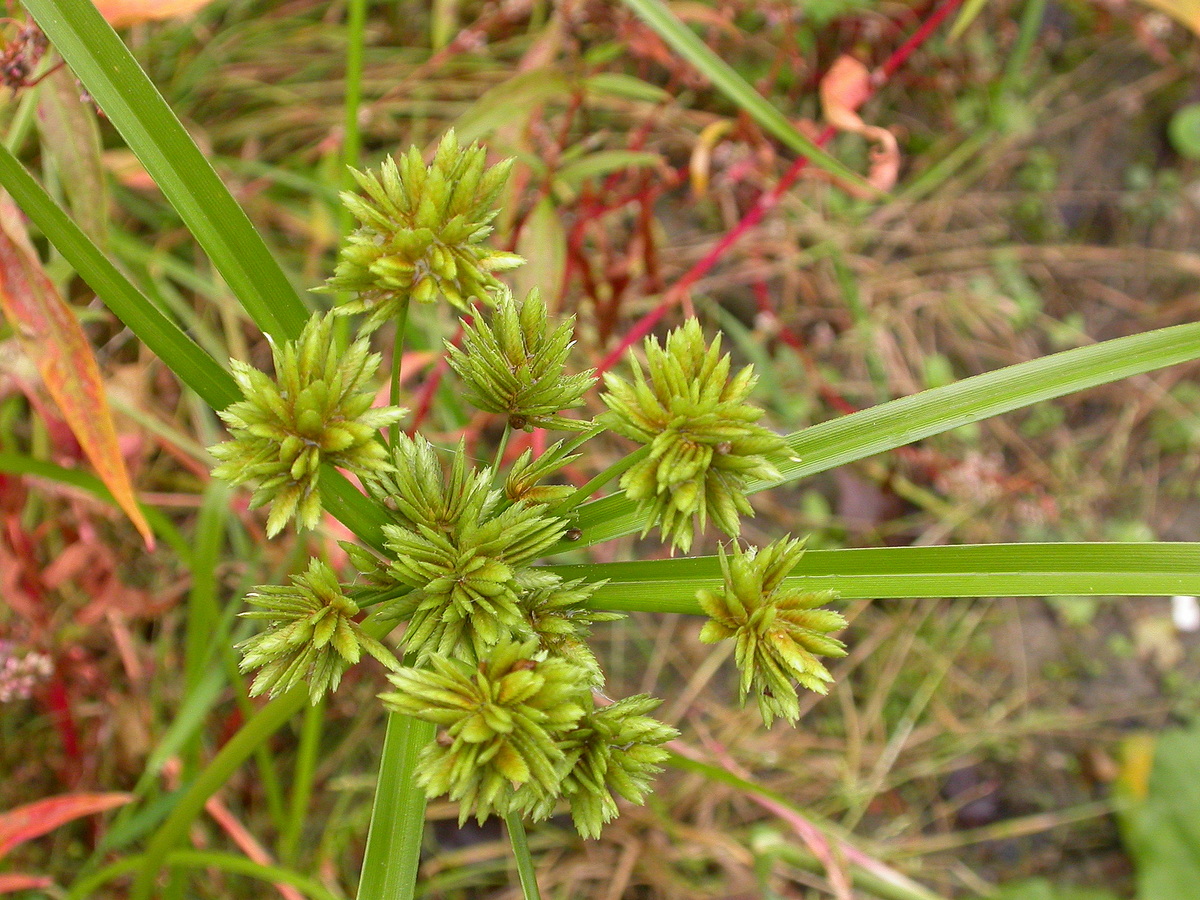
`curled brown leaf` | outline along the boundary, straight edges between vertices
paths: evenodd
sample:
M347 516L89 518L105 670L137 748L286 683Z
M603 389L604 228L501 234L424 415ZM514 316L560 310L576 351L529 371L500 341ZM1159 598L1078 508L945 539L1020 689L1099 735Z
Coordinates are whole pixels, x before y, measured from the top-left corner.
M870 168L866 180L880 191L891 191L898 179L900 164L899 146L894 134L885 128L866 124L856 111L872 93L871 74L862 62L848 55L841 55L834 63L820 82L820 95L824 117L829 124L838 129L861 135L873 143Z

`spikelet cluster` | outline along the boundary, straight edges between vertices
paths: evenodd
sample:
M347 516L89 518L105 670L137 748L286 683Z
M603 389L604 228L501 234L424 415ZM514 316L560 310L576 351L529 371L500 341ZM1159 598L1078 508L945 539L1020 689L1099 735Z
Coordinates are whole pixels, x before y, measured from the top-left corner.
M505 497L511 502L523 501L532 504L553 504L565 499L573 493L574 489L571 485L547 484L542 483L580 456L570 451L562 442L556 442L535 458L531 449L525 450L510 466L504 485Z
M518 255L494 249L484 243L497 212L494 204L509 175L511 160L487 168L485 150L477 144L463 150L451 130L441 142L432 163L427 167L415 146L399 158L387 158L378 172L353 172L364 197L344 192L342 200L360 224L342 249L334 275L323 288L330 292L352 292L356 298L336 308L338 313L367 313L363 327L368 333L396 316L409 300L428 303L443 298L467 312L473 301L487 303L502 287L492 273L511 269L523 263Z
M668 335L664 346L652 337L645 342L648 377L632 356L633 378L630 382L610 372L605 375L606 392L601 398L610 409L598 420L612 430L649 447L649 453L623 475L620 483L628 497L639 502L647 521L645 532L657 524L664 539L683 552L690 550L698 526L702 533L709 518L725 533L735 536L740 533L740 516L754 514L744 492L747 479L779 477L777 471L764 455L781 451L785 444L779 436L756 423L764 413L746 400L757 381L750 365L730 379L730 356L720 354L720 336L707 345L698 322L694 318Z
M643 694L623 699L608 706L591 708L559 742L568 764L557 793L568 802L575 828L584 838L598 838L603 826L618 815L616 797L621 797L635 804L642 804L650 782L670 754L662 745L678 737L678 730L647 715L661 703L659 699ZM527 792L518 792L517 803L525 802L526 812L534 819L546 818L553 812L553 803L547 799L531 802Z
M346 668L357 663L365 651L391 670L399 669L399 663L385 646L364 632L354 620L359 611L358 606L344 594L333 571L319 560L313 559L305 573L294 577L291 586L262 586L249 593L248 600L257 610L241 614L246 618L266 620L268 628L237 645L243 654L239 669L244 673L260 668L250 690L250 695L283 693L303 682L307 683L311 701L315 704L328 692L336 689Z
M417 779L430 798L445 795L460 803L460 823L473 814L480 822L489 815L517 812L539 821L551 815L560 799L568 802L576 828L583 837L594 837L617 813L616 796L641 804L650 781L669 754L661 745L677 736L676 730L646 715L660 702L643 694L597 709L583 672L570 661L552 656L531 642L503 642L474 668L462 661L433 657L428 669L404 668L388 677L397 690L380 695L388 708L438 725L437 739L422 751Z
M444 795L460 803L460 823L473 814L481 821L492 813L507 814L512 808L514 789L523 786L537 798L555 798L566 768L566 757L558 742L584 714L590 701L585 679L573 664L538 653L534 642L503 642L476 665L436 655L430 659L430 668L403 668L389 677L396 690L380 696L391 710L437 724L440 730L437 739L422 750L417 780L430 797Z
M536 637L539 648L552 656L568 660L588 674L590 685L598 689L603 685L604 677L598 661L585 640L591 625L598 622L611 622L623 618L622 614L590 610L588 600L606 582L565 581L556 575L542 571L528 570L520 580L522 589L519 598L519 604L529 633Z
M297 340L272 345L275 379L236 359L231 362L233 375L245 397L219 413L230 430L231 439L209 449L220 462L212 474L234 484L253 483L252 506L271 505L266 532L274 537L294 515L300 527L315 528L320 516L319 476L324 462L368 477L387 469L387 451L378 438L378 430L402 419L405 411L397 408L372 408L380 356L370 352L367 338L357 340L341 353L333 340L331 317L312 316Z
M387 547L392 556L387 575L413 590L392 607L392 614L409 620L405 647L423 661L436 654L481 659L501 640L526 638L531 635L520 602L522 569L563 537L568 525L563 519L546 514L543 507L520 503L504 505L502 491L491 489L491 469L468 473L464 447L458 447L448 481L441 481L441 468L433 447L422 438L400 438L394 449L394 471L379 481L375 491L384 491L384 503L395 512L396 522L384 526Z
M699 636L706 644L732 638L736 643L735 660L740 672L739 694L743 702L748 694L754 693L763 720L769 726L777 715L794 724L799 716L799 700L793 681L817 693L826 693L833 678L818 657L845 657L844 643L829 635L847 626L841 614L821 607L836 596L832 591L809 591L785 586L784 580L797 565L805 549L799 540L780 540L760 550L752 547L744 551L735 546L732 555L720 552L720 562L724 583L717 591L699 590L696 597L709 619Z
M566 364L572 342L573 316L550 329L546 305L535 289L521 302L506 292L501 295L489 320L477 315L470 324L465 323L460 347L446 342L450 365L465 383L468 401L481 410L503 414L513 429L585 430L591 423L564 418L558 413L582 405L584 395L594 383L593 369L574 375L566 375Z

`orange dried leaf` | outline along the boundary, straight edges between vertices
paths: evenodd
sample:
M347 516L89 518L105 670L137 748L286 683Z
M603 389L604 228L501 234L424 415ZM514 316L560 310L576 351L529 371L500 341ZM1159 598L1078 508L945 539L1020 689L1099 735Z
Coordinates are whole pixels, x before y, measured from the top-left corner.
M870 73L862 62L848 55L841 55L831 66L821 81L819 89L823 112L829 124L840 130L859 132L864 125L856 111L870 95Z
M50 877L14 873L10 874L0 874L0 894L15 893L19 891L40 890L51 887L54 883Z
M154 548L154 536L137 503L107 401L100 371L88 339L71 307L61 297L30 248L18 217L10 213L0 216L0 310L9 321L26 352L36 364L47 389L106 487L140 532L148 548Z
M133 799L133 795L126 793L78 793L60 795L44 799L0 813L0 859L16 846L48 833L70 821L126 804Z
M129 26L149 21L161 20L191 14L206 5L212 0L95 0L95 4L104 17L116 28Z
M822 79L819 92L826 121L837 129L859 134L876 144L871 153L871 164L867 180L872 186L882 191L890 191L897 181L901 162L898 143L894 135L885 128L865 124L856 111L871 94L871 74L864 64L851 56L843 55L836 60Z

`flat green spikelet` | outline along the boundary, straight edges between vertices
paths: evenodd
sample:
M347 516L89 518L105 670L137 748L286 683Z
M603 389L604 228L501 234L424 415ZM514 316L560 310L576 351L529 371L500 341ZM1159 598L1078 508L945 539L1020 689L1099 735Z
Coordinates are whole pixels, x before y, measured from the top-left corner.
M278 534L293 516L301 528L315 528L321 513L319 486L321 464L328 463L366 477L388 469L387 451L378 438L379 430L400 420L406 411L396 408L372 408L375 394L373 386L380 362L380 355L371 353L365 336L340 353L332 336L332 317L313 315L297 340L272 345L275 379L236 359L231 362L233 374L245 397L218 413L229 428L231 439L208 449L221 462L213 471L214 476L234 484L253 483L252 507L271 505L267 526L268 537Z
M778 716L794 724L799 717L799 701L793 681L817 693L825 694L833 678L818 657L845 657L844 643L829 635L847 626L840 613L820 607L837 596L831 591L809 591L784 586L784 579L795 568L804 552L803 541L782 539L760 550L752 547L744 551L735 546L732 555L719 552L724 585L716 591L700 590L696 596L709 619L699 637L706 643L735 639L735 660L741 674L739 690L742 701L753 692L766 725Z
M710 517L723 532L736 537L740 532L740 516L754 514L744 492L748 479L779 477L766 455L785 449L781 437L756 423L764 413L746 400L757 381L749 365L730 379L730 357L720 355L720 336L709 346L695 318L669 333L664 346L652 337L645 342L648 378L631 355L634 378L630 382L610 372L605 375L606 392L601 398L610 409L598 420L617 433L650 447L650 454L623 474L620 484L630 498L640 503L641 511L648 516L644 534L655 525L674 548L688 552L698 527L703 532Z
M511 169L511 160L486 168L486 151L477 144L463 150L452 130L442 139L432 163L427 167L415 146L402 156L386 158L379 170L353 173L364 196L343 192L342 201L360 223L342 248L335 272L321 291L354 293L356 298L335 308L338 314L367 313L362 329L367 333L396 317L408 301L431 303L441 298L468 312L474 302L489 303L502 286L492 273L515 268L524 261L515 254L497 250L484 243L498 210L494 205Z

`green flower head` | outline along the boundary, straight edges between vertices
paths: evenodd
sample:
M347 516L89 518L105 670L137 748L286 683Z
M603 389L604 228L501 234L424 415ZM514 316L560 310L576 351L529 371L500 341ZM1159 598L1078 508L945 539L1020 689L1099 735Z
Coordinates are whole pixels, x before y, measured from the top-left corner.
M560 417L560 411L582 406L584 395L594 383L593 370L569 376L564 373L570 349L574 319L570 318L551 330L548 326L548 311L537 291L532 291L523 302L515 300L510 293L503 293L489 322L477 315L471 324L465 324L461 348L447 342L450 365L466 384L467 400L479 409L505 415L511 427L528 430L539 428L585 431L591 423Z
M524 501L531 504L553 504L565 499L573 493L575 488L568 484L542 484L544 480L556 474L580 456L572 452L561 442L556 442L534 459L532 448L525 450L510 466L504 487L505 496L511 502Z
M568 766L559 791L569 804L576 830L585 838L598 838L603 825L618 816L617 795L637 805L642 804L650 782L670 754L662 745L678 737L678 730L647 715L659 705L660 700L643 694L624 699L605 707L591 709L559 743L567 758ZM535 820L548 817L554 810L553 797L530 802L533 792L518 792L517 802L526 801L525 811Z
M294 515L302 528L315 528L320 516L319 476L321 464L328 463L365 476L380 472L388 467L386 448L378 439L378 431L402 418L406 411L396 408L372 408L374 393L372 384L380 362L380 355L370 353L366 337L356 341L342 353L333 341L331 317L312 316L298 339L272 346L275 380L239 360L231 361L233 374L245 397L218 413L229 428L231 439L209 449L220 462L213 475L235 484L255 483L251 506L272 505L267 524L268 536L275 536Z
M482 658L492 645L506 639L522 639L532 636L519 602L522 569L564 536L567 521L546 514L542 508L521 503L504 506L502 491L491 489L491 469L469 474L462 445L456 454L448 481L443 483L434 450L426 441L401 438L395 450L396 471L380 480L372 491L384 491L384 504L395 511L397 523L384 526L386 545L392 556L387 576L414 589L391 606L390 614L410 620L404 643L421 661L433 654Z
M620 485L648 517L644 534L657 523L664 539L685 553L692 546L698 516L701 533L710 517L721 530L736 537L740 532L740 515L754 515L744 493L748 478L778 478L778 472L764 455L785 448L782 438L756 423L763 411L745 401L757 381L749 365L730 380L730 358L720 354L720 336L707 346L698 321L692 319L669 334L664 347L651 337L645 344L649 380L633 357L634 380L629 382L609 372L605 376L606 393L601 398L610 409L598 420L615 432L648 446L650 452L623 475Z
M307 682L311 701L315 704L328 692L336 690L344 670L358 662L364 650L390 669L398 669L399 665L392 653L381 643L364 632L352 619L359 611L358 606L344 594L333 571L319 560L312 559L305 574L294 576L292 586L260 586L248 595L249 602L260 609L241 614L248 618L267 620L268 628L237 645L242 652L240 669L243 673L261 668L250 689L251 697L267 692L272 696L289 690L303 681Z
M720 563L724 580L723 587L715 591L701 589L696 596L709 619L699 636L706 644L732 638L736 641L735 660L741 674L739 692L742 700L753 691L765 723L770 725L776 715L794 724L800 715L798 697L793 681L817 693L825 694L833 678L818 657L845 657L844 643L829 635L847 626L844 618L837 612L820 607L835 597L834 591L810 591L786 587L783 580L795 568L804 552L802 540L780 540L760 550L752 547L743 552L735 546L731 557L720 551Z
M564 581L556 575L530 569L518 578L522 588L518 603L531 633L537 637L540 648L552 656L566 659L590 674L590 686L600 688L605 680L599 664L586 641L589 628L592 623L614 621L623 618L622 614L590 610L587 600L606 582Z
M403 668L389 677L396 689L380 696L390 710L435 723L439 728L438 738L423 749L417 770L418 782L430 798L444 795L460 803L460 823L473 814L481 821L492 813L506 814L513 806L514 791L524 786L525 792L540 800L557 796L567 760L558 742L584 714L590 700L585 679L574 665L564 660L543 657L534 642L498 644L477 666L439 656L431 657L429 669Z
M516 254L495 250L484 243L496 215L495 202L508 177L511 160L486 168L486 151L477 144L462 150L452 130L442 140L431 165L427 167L415 146L406 155L385 160L380 171L352 173L366 197L343 193L343 202L360 223L343 248L334 275L321 290L356 293L358 298L336 308L338 313L368 313L363 328L370 332L397 315L408 301L433 302L442 297L467 312L473 301L487 303L502 286L492 273L514 268L524 261Z

